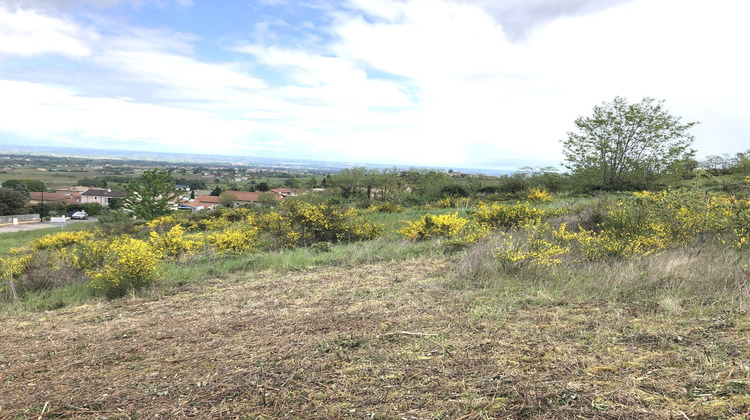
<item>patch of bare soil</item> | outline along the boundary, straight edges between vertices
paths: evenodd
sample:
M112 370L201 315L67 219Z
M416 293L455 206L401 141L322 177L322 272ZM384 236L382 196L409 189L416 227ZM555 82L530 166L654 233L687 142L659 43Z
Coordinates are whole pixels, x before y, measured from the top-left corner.
M750 327L746 315L733 313L697 319L606 304L568 304L540 299L506 305L497 302L485 290L453 288L444 275L450 268L445 260L421 260L362 266L355 269L321 268L283 275L273 273L249 274L203 283L157 299L130 299L20 316L0 315L0 417L153 418L535 418L744 418L750 411Z

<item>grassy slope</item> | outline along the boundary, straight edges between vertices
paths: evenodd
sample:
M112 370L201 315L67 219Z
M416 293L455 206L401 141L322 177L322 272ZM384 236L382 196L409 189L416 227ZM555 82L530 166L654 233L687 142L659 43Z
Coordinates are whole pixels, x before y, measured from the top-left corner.
M423 258L346 267L320 267L284 273L277 271L223 274L198 284L188 284L161 295L101 302L42 313L0 313L0 396L0 416L65 416L117 418L137 414L147 417L220 417L307 418L311 417L396 418L742 418L750 412L750 322L744 312L709 306L682 309L677 305L656 305L572 296L541 284L514 283L497 278L470 283L455 267L455 261L441 257Z
M0 233L0 257L7 256L12 248L18 248L28 246L30 242L41 237L63 231L75 231L95 228L95 224L83 223L74 223L64 227L54 227L14 232L4 232Z

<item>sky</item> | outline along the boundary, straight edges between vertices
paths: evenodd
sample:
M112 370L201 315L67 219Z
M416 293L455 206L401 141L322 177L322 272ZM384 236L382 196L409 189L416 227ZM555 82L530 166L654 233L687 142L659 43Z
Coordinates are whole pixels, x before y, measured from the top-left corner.
M0 0L0 144L57 146L251 156L445 167L512 169L522 166L558 166L563 159L561 143L577 116L590 115L594 106L620 95L636 103L646 96L665 100L666 109L686 122L701 122L691 130L699 157L750 150L750 62L748 55L750 3L744 0L397 0Z

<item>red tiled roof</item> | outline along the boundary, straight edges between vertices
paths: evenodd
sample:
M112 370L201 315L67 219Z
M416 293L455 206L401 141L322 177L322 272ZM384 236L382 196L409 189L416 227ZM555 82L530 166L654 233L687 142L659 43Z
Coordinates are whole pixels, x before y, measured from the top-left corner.
M40 201L42 200L52 202L63 202L67 201L70 197L70 195L62 193L54 193L30 192L30 200Z
M199 195L201 196L196 196L194 200L197 202L208 203L216 204L220 203L220 198L217 196L213 196L207 195L209 196L203 195Z

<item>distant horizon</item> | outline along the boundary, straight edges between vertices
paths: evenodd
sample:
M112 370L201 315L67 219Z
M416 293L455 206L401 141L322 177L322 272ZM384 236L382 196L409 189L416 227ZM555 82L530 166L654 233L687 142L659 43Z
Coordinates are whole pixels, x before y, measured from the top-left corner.
M116 160L127 159L146 161L161 161L169 163L215 163L229 165L234 164L266 166L274 166L288 169L300 164L309 164L306 168L320 170L331 169L339 170L355 167L365 167L371 169L397 168L402 169L416 168L421 169L451 170L462 173L492 175L496 176L511 174L524 167L546 167L551 165L539 166L521 165L514 169L488 168L446 167L423 165L403 165L388 163L328 161L324 160L230 155L203 153L166 152L142 150L108 149L62 146L0 144L0 153L17 155L24 154L40 156L51 156L75 158L108 159ZM81 154L72 153L78 150Z

